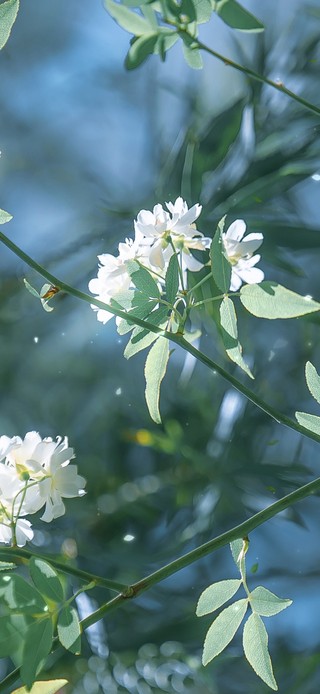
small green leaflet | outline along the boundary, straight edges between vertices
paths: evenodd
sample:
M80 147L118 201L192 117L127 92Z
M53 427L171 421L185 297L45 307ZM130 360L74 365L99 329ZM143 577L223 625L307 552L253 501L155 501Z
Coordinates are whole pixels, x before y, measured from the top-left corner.
M68 684L68 681L64 679L55 679L57 680L38 681L34 683L30 690L25 687L21 687L13 691L12 694L55 694L61 690L61 688Z
M221 303L220 308L221 333L223 342L227 353L230 359L238 365L252 380L254 377L242 356L242 347L238 339L237 322L237 318L233 302L230 298L225 297Z
M306 364L305 372L307 385L309 389L311 394L320 405L320 377L312 363L308 361Z
M227 24L233 28L241 31L256 32L260 32L264 30L264 26L260 20L259 20L247 10L242 7L236 0L219 0L214 4L216 5L215 10L222 20Z
M230 264L225 255L222 235L224 227L225 219L227 217L223 217L218 224L218 226L212 241L210 249L211 269L214 281L220 290L224 293L228 292L230 288L231 276L232 269Z
M126 263L126 267L136 288L142 293L146 295L146 298L150 299L155 298L160 298L160 292L157 284L148 270L147 270L134 261L129 261Z
M250 594L250 605L253 611L262 616L270 617L280 612L288 607L292 604L292 600L288 599L282 599L277 596L262 586L257 586Z
M4 571L17 568L16 564L10 562L6 562L0 561L0 571Z
M2 49L6 43L10 35L12 27L16 19L19 8L19 0L8 0L0 5L0 49ZM0 223L4 223L1 218L3 212L4 211L0 210ZM10 221L8 219L3 221Z
M177 297L179 286L179 268L177 256L175 252L170 259L166 273L165 278L165 285L166 299L170 305L173 305Z
M268 650L268 635L264 625L259 615L253 612L244 625L243 638L243 646L245 655L249 663L256 673L271 689L276 690L278 689L274 676L270 656Z
M12 622L11 615L6 616L0 616L0 658L6 657L10 657L15 651L17 646L17 631L14 626Z
M38 590L28 583L23 578L16 574L12 574L10 575L0 575L0 594L10 609L19 611L25 614L33 614L47 611L47 606Z
M159 408L160 386L165 374L169 357L169 341L163 337L159 337L150 350L147 357L144 371L146 380L146 386L145 393L146 401L151 418L157 423L161 424L161 418Z
M43 661L48 655L51 649L53 636L53 626L51 618L42 618L32 623L29 627L26 634L23 652L23 657L21 669L21 678L27 688L30 688L34 682L38 671Z
M293 292L274 282L269 281L265 281L259 284L245 285L240 289L240 300L244 307L255 316L270 319L284 319L302 316L320 310L320 304L308 296L302 296Z
M64 598L63 589L62 585L56 572L48 563L42 560L32 557L29 563L29 568L31 577L35 585L41 593L43 595L50 600L56 603L62 602Z
M230 599L231 599L238 590L242 583L241 579L229 579L214 583L204 590L201 595L197 604L196 615L201 616L212 612L220 607Z
M188 65L193 69L203 69L203 62L201 54L197 46L196 42L194 42L193 38L186 34L182 34L181 37L183 41L183 51L184 57Z
M320 417L315 415L310 414L301 412L295 412L295 416L299 424L309 430L316 434L320 435Z
M67 604L60 612L59 614L57 626L58 636L61 644L68 650L77 655L81 652L81 634L80 625L76 609Z
M113 2L113 0L104 0L104 4L106 9L113 19L124 29L130 33L139 36L150 33L151 27L148 21L135 12L130 10L126 7L119 3Z
M128 359L149 346L159 337L159 333L153 333L143 328L136 326L133 330L132 334L124 351L125 358ZM147 320L152 324L165 328L167 322L168 308L162 305L150 313Z
M136 68L146 60L146 58L155 53L158 45L159 33L151 32L140 36L132 41L129 50L125 59L125 66L127 70L131 70Z
M207 665L210 661L222 652L231 641L239 627L246 613L248 605L248 599L240 599L222 611L217 617L209 629L205 639L202 660L203 665Z
M1 209L0 210L0 224L3 224L8 222L12 219L12 215ZM1 9L1 5L0 7ZM0 20L1 22L1 18Z

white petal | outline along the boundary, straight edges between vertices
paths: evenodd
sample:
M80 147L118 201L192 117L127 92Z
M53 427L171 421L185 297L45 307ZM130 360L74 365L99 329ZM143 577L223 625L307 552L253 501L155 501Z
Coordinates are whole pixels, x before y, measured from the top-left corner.
M243 237L245 233L246 229L246 225L243 219L238 219L233 222L225 233L226 240L240 241Z

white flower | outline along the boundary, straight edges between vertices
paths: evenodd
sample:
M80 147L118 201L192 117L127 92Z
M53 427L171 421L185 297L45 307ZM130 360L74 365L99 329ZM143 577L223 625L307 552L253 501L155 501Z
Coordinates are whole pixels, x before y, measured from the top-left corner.
M28 432L23 440L19 437L0 437L0 448L4 460L0 465L0 522L3 526L0 530L0 543L3 536L9 537L9 530L14 522L16 529L15 535L18 545L18 532L29 534L27 521L21 524L20 519L27 514L35 513L45 506L45 510L41 520L48 522L60 516L66 511L62 499L80 496L84 494L85 479L77 473L77 466L69 464L74 455L73 449L68 446L68 439L59 437L55 441L50 437L42 439L37 432Z
M97 256L101 264L98 271L98 276L89 282L89 291L97 295L96 298L105 303L109 303L120 292L128 290L131 285L131 278L128 272L126 263L130 260L139 259L145 260L144 255L144 249L141 243L143 238L137 229L134 240L126 238L125 243L120 243L118 247L119 252L117 257L111 254L104 254ZM92 305L93 310L97 311L97 318L100 322L105 323L113 317L113 314L106 310L100 309Z
M209 247L211 240L197 230L194 223L201 213L202 208L198 203L189 209L185 201L180 197L173 203L165 203L169 213L159 204L154 207L152 212L143 210L139 213L135 222L135 230L143 234L146 251L149 247L148 259L151 265L161 269L165 269L174 251L181 252L185 255L185 268L196 272L202 268L203 264L195 260L190 253L190 249L204 250Z
M24 519L18 519L15 525L15 538L17 546L21 547L25 546L26 542L33 540L34 533L32 529L31 524L28 520ZM0 521L0 543L12 544L13 538L13 532L12 525Z
M232 267L230 290L237 291L243 282L250 284L260 283L264 278L264 274L262 270L254 267L260 260L260 255L252 255L259 247L263 241L263 233L253 233L249 234L243 239L246 229L245 221L240 219L234 221L225 233L222 233L222 239L227 257Z

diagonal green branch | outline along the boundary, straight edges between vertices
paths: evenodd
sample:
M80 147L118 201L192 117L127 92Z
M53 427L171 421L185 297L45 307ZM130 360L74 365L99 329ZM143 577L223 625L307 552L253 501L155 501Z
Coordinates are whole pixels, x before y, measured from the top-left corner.
M193 42L194 48L202 50L213 56L226 65L231 67L244 74L248 77L254 80L267 85L287 96L298 103L319 116L320 114L320 108L297 94L286 87L282 82L274 81L256 72L250 68L242 65L226 57L204 44L184 29L180 29L178 33L182 36L187 35Z
M59 561L49 555L44 555L28 550L15 547L0 547L0 561L17 562L17 563L26 564L32 556L48 562L59 571L72 575L85 582L90 582L94 581L96 585L119 593L124 591L127 589L127 585L102 577L98 576L86 571L78 569L78 568Z
M211 553L225 546L236 539L245 537L259 526L269 520L295 503L303 499L320 491L320 478L317 478L280 499L242 523L216 537L145 577L145 578L131 585L126 592L117 596L103 605L96 611L82 621L82 628L85 629L94 623L107 613L117 608L128 599L135 598L156 584Z
M28 255L2 233L0 231L0 240L16 255L53 285L62 291L81 300L98 307L122 318L151 332L161 334L165 337L178 345L208 367L211 370L216 372L237 390L260 409L277 422L315 441L320 442L320 435L306 429L297 422L289 417L283 414L270 405L230 374L222 367L192 345L179 333L171 333L160 328L149 322L130 315L124 311L119 310L84 293L76 289L54 276Z

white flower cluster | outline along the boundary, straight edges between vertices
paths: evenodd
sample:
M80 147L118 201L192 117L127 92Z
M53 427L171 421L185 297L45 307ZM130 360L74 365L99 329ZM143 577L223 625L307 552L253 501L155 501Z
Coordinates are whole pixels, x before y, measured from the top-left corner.
M167 211L159 204L155 205L152 212L145 210L140 211L134 224L135 235L133 239L126 239L125 243L120 243L118 248L119 252L117 257L110 254L98 255L100 265L97 278L92 279L89 283L89 289L101 301L107 303L120 292L125 291L133 285L125 263L129 260L137 260L147 269L155 272L155 278L161 282L164 277L170 259L175 251L179 256L180 264L184 278L187 270L198 271L203 267L203 263L195 259L190 250L203 251L210 247L211 240L196 229L195 223L201 212L202 208L198 203L189 209L187 203L180 197L173 203L166 203ZM114 316L110 312L92 307L97 313L98 320L105 323Z
M205 266L191 254L191 250L204 251L211 246L211 238L205 236L194 226L203 208L198 203L189 209L187 203L179 196L174 203L166 203L166 209L160 204L155 205L153 211L141 210L134 223L134 239L128 238L118 246L118 255L104 254L98 256L100 263L97 277L89 281L89 289L100 301L107 303L119 293L127 290L133 286L127 267L127 261L136 260L153 274L157 282L163 282L170 258L176 252L185 282L188 270L194 272L201 269ZM242 241L246 228L244 220L236 220L222 236L226 256L232 267L230 291L238 290L243 281L247 283L260 283L264 276L262 271L253 267L260 259L259 255L252 255L262 242L263 234L250 234ZM92 305L100 322L105 323L113 317L112 313Z
M253 233L249 234L243 239L246 229L246 225L244 220L238 219L233 222L228 229L222 236L226 255L232 267L230 290L235 292L240 288L242 283L253 284L260 283L264 278L264 274L262 270L254 267L260 259L259 254L253 256L253 253L259 248L263 241L263 233Z
M22 546L32 539L34 534L29 520L25 518L28 514L33 514L45 507L41 520L48 522L65 514L65 507L62 499L76 497L84 495L85 479L77 473L77 466L69 464L74 455L73 448L68 447L68 439L59 437L54 441L50 437L42 439L37 432L28 432L23 440L17 436L10 438L6 436L0 436L0 542Z

